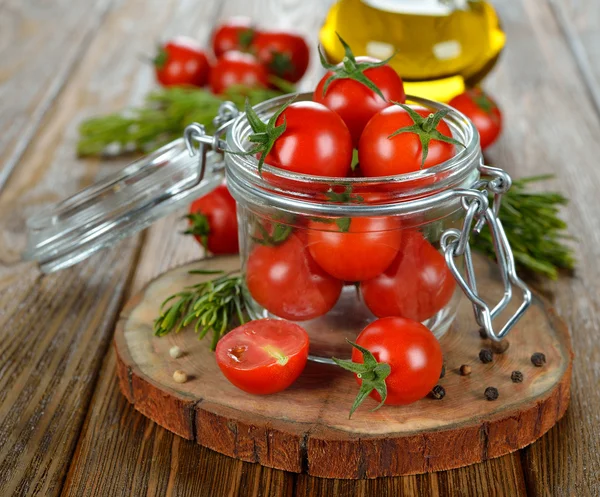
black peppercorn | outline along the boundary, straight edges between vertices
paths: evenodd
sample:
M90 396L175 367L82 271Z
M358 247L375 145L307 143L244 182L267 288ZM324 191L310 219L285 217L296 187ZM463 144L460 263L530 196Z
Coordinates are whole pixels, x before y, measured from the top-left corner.
M498 354L502 354L509 348L509 344L508 340L503 340L499 342L492 342L491 346L492 352Z
M471 366L463 364L460 368L459 371L462 376L466 376L471 374L472 368L471 370Z
M446 373L446 368L444 363L442 366L441 372L439 377L440 379L444 377Z
M482 339L487 339L488 337L487 333L485 329L486 328L481 327L479 330L479 334Z
M493 360L493 354L491 349L485 348L480 350L479 354L479 358L482 363L491 363Z
M486 399L489 401L491 401L495 400L499 397L499 393L496 387L487 387L485 390L484 394Z
M539 352L535 352L531 357L531 361L535 367L542 367L546 362L546 358L544 354Z
M513 371L511 375L511 378L512 382L516 383L520 383L523 382L523 373L520 371Z
M440 385L436 385L432 390L431 392L431 396L435 399L440 400L444 398L446 393L444 388Z

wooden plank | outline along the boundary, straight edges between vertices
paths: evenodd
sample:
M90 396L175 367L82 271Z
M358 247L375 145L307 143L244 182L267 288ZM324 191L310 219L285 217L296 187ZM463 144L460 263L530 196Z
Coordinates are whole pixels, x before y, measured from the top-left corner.
M597 429L600 400L594 393L600 383L600 345L596 338L600 333L600 269L597 263L600 253L600 218L593 213L599 208L600 171L598 167L600 124L575 62L548 3L530 0L496 4L507 32L508 46L494 75L488 82L487 87L503 107L506 124L502 138L489 154L491 163L504 168L516 176L554 172L559 179L542 187L560 190L572 201L564 213L572 234L578 238L575 248L579 263L575 277L544 284L546 291L554 295L556 309L570 325L575 353L571 405L565 419L543 439L523 452L524 469L529 491L532 495L597 495L600 490L600 434Z
M70 2L66 1L46 3L7 0L0 5L0 98L3 102L0 120L0 191L39 127L43 118L64 86L73 68L79 62L104 19L114 0L98 0L94 2ZM57 29L56 19L60 19L60 29Z
M599 27L600 13L600 4L592 0L548 0L563 34L572 53L591 98L595 105L597 111L600 115L600 31Z
M101 370L101 378L93 400L93 409L86 420L81 441L74 456L74 462L65 484L63 495L81 496L102 495L156 495L225 496L245 495L292 496L293 477L283 472L232 459L199 446L195 442L185 440L163 429L134 410L119 392L115 373L115 354L112 347ZM97 436L85 436L92 433Z
M20 254L25 246L24 221L33 211L76 191L122 166L124 162L75 161L76 124L84 117L118 109L139 101L153 83L152 68L140 61L139 55L153 49L155 42L177 23L193 34L193 23L198 23L208 11L173 0L132 0L119 3L106 17L103 28L87 50L55 104L42 120L39 130L0 197L0 495L55 495L60 491L109 341L125 287L138 252L139 238L127 241L114 250L99 254L88 262L56 275L42 276L34 265L20 262ZM88 8L87 15L96 13Z

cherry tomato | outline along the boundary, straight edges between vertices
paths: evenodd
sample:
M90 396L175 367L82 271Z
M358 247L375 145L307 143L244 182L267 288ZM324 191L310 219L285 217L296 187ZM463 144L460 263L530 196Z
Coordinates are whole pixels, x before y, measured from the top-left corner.
M192 234L201 245L214 254L233 254L238 253L238 228L236 210L236 203L225 185L220 185L215 190L193 202L190 207L188 218L190 222L190 228L186 233Z
M274 319L262 319L247 323L234 329L219 340L215 351L217 364L227 379L235 386L249 393L256 394L272 394L286 389L297 379L305 367L308 355L309 338L305 330L296 324L287 321Z
M388 317L377 320L366 327L355 340L357 344L369 350L378 362L388 364L392 371L385 380L387 389L386 405L402 405L414 402L426 396L436 384L439 379L443 362L443 358L440 344L431 331L420 323L400 317ZM352 348L352 362L364 363L361 351ZM369 395L380 402L380 396L375 390ZM362 384L362 380L357 377L357 383Z
M341 118L334 112L322 105L314 102L295 102L286 108L276 121L276 126L281 126L285 121L286 127L285 132L276 140L273 147L265 159L265 163L287 170L316 176L343 177L349 172L352 158L352 142L350 133Z
M377 317L400 316L420 322L430 318L447 304L453 295L456 283L446 264L444 257L418 232L406 230L403 234L403 243L397 257L385 272L375 278L361 282L361 291L366 305Z
M309 63L310 50L304 39L300 36L289 33L281 32L262 32L257 34L252 43L252 48L257 57L268 69L269 73L273 74L286 80L294 83L300 80L305 73Z
M453 98L448 104L455 108L467 116L474 124L480 136L480 144L482 149L486 148L496 141L502 129L502 115L495 101L493 100L479 88L473 88Z
M201 47L195 40L185 37L178 37L171 40L160 48L158 55L154 59L156 78L161 85L166 87L170 86L191 85L200 87L205 85L209 79L210 67L208 59Z
M415 122L408 112L400 106L393 105L384 109L375 115L367 124L361 136L358 149L360 166L363 173L366 177L396 175L421 170L423 151L419 136L412 132L404 132L390 138L393 133L402 128L413 126ZM423 167L428 168L441 163L451 158L455 153L455 145L431 138L428 149L428 153ZM442 120L435 129L444 135L451 138L452 134L447 124ZM420 107L413 107L419 116L426 118L431 114L431 110Z
M246 281L249 292L257 303L278 317L296 321L308 320L323 315L335 305L341 292L342 282L334 278L321 269L310 256L303 240L296 234L291 234L283 243L276 245L257 245L250 253L246 267Z
M402 232L396 220L391 217L358 217L354 218L342 218L341 222L329 224L315 221L310 222L307 234L307 241L309 252L320 267L336 278L346 281L361 281L373 278L382 273L394 260L401 246Z
M251 19L244 17L233 17L219 25L214 31L212 37L212 45L215 56L219 57L226 52L234 50L245 51L249 49L253 40L256 35Z
M314 101L321 103L340 115L350 130L355 148L358 144L360 137L369 120L377 113L390 105L390 101L405 102L406 97L402 80L390 66L386 65L367 69L362 73L376 85L381 91L385 99L383 99L376 93L360 82L350 78L338 79L331 82L324 94L325 83L334 72L328 71L320 81L314 93ZM378 60L370 57L356 57L356 63L373 62L378 62Z
M229 51L222 55L217 61L211 71L209 81L212 92L218 95L231 86L238 85L242 85L248 87L268 87L268 73L262 64L260 64L256 58L250 54L234 51Z

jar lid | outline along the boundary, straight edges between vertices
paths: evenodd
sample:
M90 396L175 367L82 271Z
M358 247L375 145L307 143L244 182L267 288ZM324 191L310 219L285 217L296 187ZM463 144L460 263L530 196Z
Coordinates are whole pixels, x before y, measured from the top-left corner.
M222 155L214 152L207 153L205 167L201 170L198 155L194 156L186 149L185 139L181 138L164 146L153 153L131 164L117 173L83 190L71 197L34 215L27 220L27 247L22 259L38 261L42 271L47 273L68 267L85 259L100 249L112 246L122 239L134 235L154 222L213 189L222 181L224 165Z

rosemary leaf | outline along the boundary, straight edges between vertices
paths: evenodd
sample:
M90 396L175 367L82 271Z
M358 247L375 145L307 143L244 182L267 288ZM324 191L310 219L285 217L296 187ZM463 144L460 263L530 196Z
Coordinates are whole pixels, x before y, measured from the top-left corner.
M527 192L527 188L530 184L554 178L549 174L515 179L512 187L503 198L499 216L513 251L516 268L556 279L560 269L574 270L575 259L571 248L562 241L573 240L566 231L566 224L560 217L560 208L568 203L568 199L559 193L551 192ZM474 249L494 258L493 242L487 225L480 235L472 238Z
M242 108L246 99L253 105L282 94L282 91L269 89L234 86L221 95L214 95L210 91L198 88L178 87L161 89L150 93L142 107L132 109L121 114L114 114L88 119L80 125L77 152L81 156L92 156L105 154L110 147L116 148L110 155L116 155L131 152L147 153L181 136L186 126L194 122L205 125L209 133L215 131L212 122L222 102L228 100Z
M194 329L199 339L203 338L212 331L211 349L214 350L219 339L234 327L247 321L246 303L243 297L242 286L242 276L236 273L225 274L221 271L209 271L193 270L189 274L220 274L213 279L188 287L183 291L173 295L164 301L160 310L160 316L154 321L154 333L158 336L163 336L173 331L177 332L182 328L194 323Z

